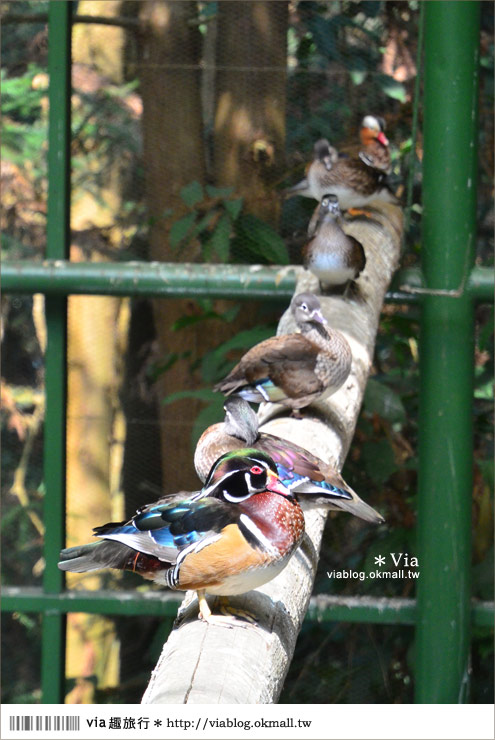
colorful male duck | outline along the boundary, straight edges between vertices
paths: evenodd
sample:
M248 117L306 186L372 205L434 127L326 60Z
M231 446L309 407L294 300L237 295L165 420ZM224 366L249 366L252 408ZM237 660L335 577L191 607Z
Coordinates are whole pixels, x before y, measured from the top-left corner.
M364 149L355 157L334 157L329 169L327 160L322 157L323 147L315 148L314 157L305 178L295 185L285 191L287 195L300 195L313 198L320 202L325 194L333 194L337 196L342 211L352 208L359 208L375 200L401 205L399 201L387 185L386 176L390 163L387 140L382 131L375 132L371 126L373 118L380 129L380 121L373 116L367 116L363 119L360 134ZM385 147L383 153L378 150L379 146ZM380 141L386 141L387 145L382 145Z
M274 462L266 453L255 449L239 449L221 456L213 465L202 490L186 498L166 497L142 508L127 522L106 524L95 528L94 533L101 541L63 550L58 566L63 571L83 572L105 568L134 571L146 578L175 590L197 590L201 617L208 622L225 623L225 617L213 617L206 601L205 592L225 596L244 593L269 581L280 573L301 541L304 531L304 516L293 492L282 484Z
M294 415L298 416L298 410L318 399L325 398L338 390L348 377L351 367L352 356L348 342L341 333L329 327L321 312L320 302L314 294L302 293L294 296L291 302L291 310L300 332L270 338L256 345L245 354L224 380L213 388L227 395L238 395L248 401L259 403L264 401L280 403L292 409Z
M360 138L363 145L364 149L359 152L359 156L364 163L371 167L389 174L391 170L391 157L389 147L389 141L385 134L385 122L383 118L372 115L366 115L362 121L360 131Z

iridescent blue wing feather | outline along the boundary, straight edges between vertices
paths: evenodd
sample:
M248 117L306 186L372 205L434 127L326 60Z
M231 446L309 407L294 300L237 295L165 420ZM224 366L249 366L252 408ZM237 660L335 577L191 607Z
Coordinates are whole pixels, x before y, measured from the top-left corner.
M119 524L111 523L93 529L95 536L108 540L115 540L141 552L154 556L165 562L175 564L178 554L185 548L206 538L211 539L212 535L220 534L221 530L235 519L236 514L224 502L210 498L198 500L183 501L179 503L152 505L147 507L128 522Z
M261 433L257 445L271 456L275 463L281 479L286 486L299 493L306 493L325 494L331 497L351 499L351 495L341 478L335 473L331 474L328 469L321 470L322 462L308 451L286 440L281 439L269 434ZM329 480L330 475L335 481Z

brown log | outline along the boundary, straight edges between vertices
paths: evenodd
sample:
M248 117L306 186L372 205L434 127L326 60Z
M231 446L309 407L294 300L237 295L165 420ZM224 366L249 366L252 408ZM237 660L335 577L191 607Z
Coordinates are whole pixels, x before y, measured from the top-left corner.
M278 700L311 595L326 514L322 509L306 514L306 538L283 572L273 581L245 595L228 599L233 605L255 613L258 620L257 626L227 628L205 624L197 619L197 602L194 594L188 594L181 610L178 624L169 636L143 699L143 703L274 703ZM342 331L351 345L353 360L351 374L342 388L327 400L305 410L305 419L297 420L284 415L271 420L264 426L265 430L291 440L341 468L351 442L372 360L380 313L386 290L399 261L402 225L402 211L394 206L373 204L379 208L373 218L350 223L345 229L362 242L366 251L367 265L359 280L361 298L350 300L334 297L323 297L321 301L324 314L332 326ZM316 279L300 267L296 292L319 289ZM280 333L295 330L291 316L286 311L279 325Z

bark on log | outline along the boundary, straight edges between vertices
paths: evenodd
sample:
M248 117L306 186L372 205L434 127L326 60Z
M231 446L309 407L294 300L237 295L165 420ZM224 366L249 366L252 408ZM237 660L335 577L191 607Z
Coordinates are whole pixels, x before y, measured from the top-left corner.
M208 626L197 619L198 605L194 594L188 594L179 613L178 623L167 640L142 702L171 704L192 703L216 704L231 703L256 704L277 702L293 653L297 637L310 599L326 513L320 509L306 513L306 537L284 571L273 581L245 595L228 599L233 605L256 613L258 626L227 628L219 626ZM371 364L381 308L386 290L399 261L403 212L395 206L373 204L379 208L373 218L351 222L345 229L363 243L367 258L366 268L360 279L361 299L352 301L329 297L321 299L324 314L332 326L342 331L350 342L353 354L352 372L342 388L327 400L304 410L305 418L297 421L285 415L273 418L264 426L265 430L297 443L341 468L351 442ZM316 279L301 268L298 272L297 292L319 289ZM279 334L295 330L290 316L286 311L279 325Z

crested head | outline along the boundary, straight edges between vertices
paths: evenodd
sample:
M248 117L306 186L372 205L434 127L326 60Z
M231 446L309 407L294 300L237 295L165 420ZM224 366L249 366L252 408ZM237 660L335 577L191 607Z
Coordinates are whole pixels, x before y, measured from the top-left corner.
M268 491L290 497L292 493L280 481L275 463L270 456L263 452L252 448L244 448L223 454L215 463L210 471L202 491L203 496L211 496L225 500L232 503L239 503L258 493Z
M331 170L334 163L338 160L339 156L337 150L331 146L327 139L320 139L314 144L313 153L314 160L322 163L327 171Z
M294 296L291 302L291 309L295 319L299 327L309 324L326 325L327 323L321 312L321 305L316 295L309 293L301 293Z
M367 128L373 131L385 131L385 122L383 118L369 114L362 119L361 125L362 128Z
M316 141L314 145L313 151L315 159L322 159L326 157L331 156L332 147L327 139L322 138Z
M257 416L247 401L240 397L232 396L227 398L224 404L225 416L224 428L226 433L244 442L248 446L252 446L258 437L258 432L259 422Z
M371 137L376 139L385 146L386 146L390 143L384 133L385 129L385 120L381 117L368 114L363 119L361 123L361 130L371 133ZM361 135L361 139L367 138Z
M331 194L325 194L322 199L320 205L321 208L324 212L336 217L340 216L341 212L337 195L329 193Z

